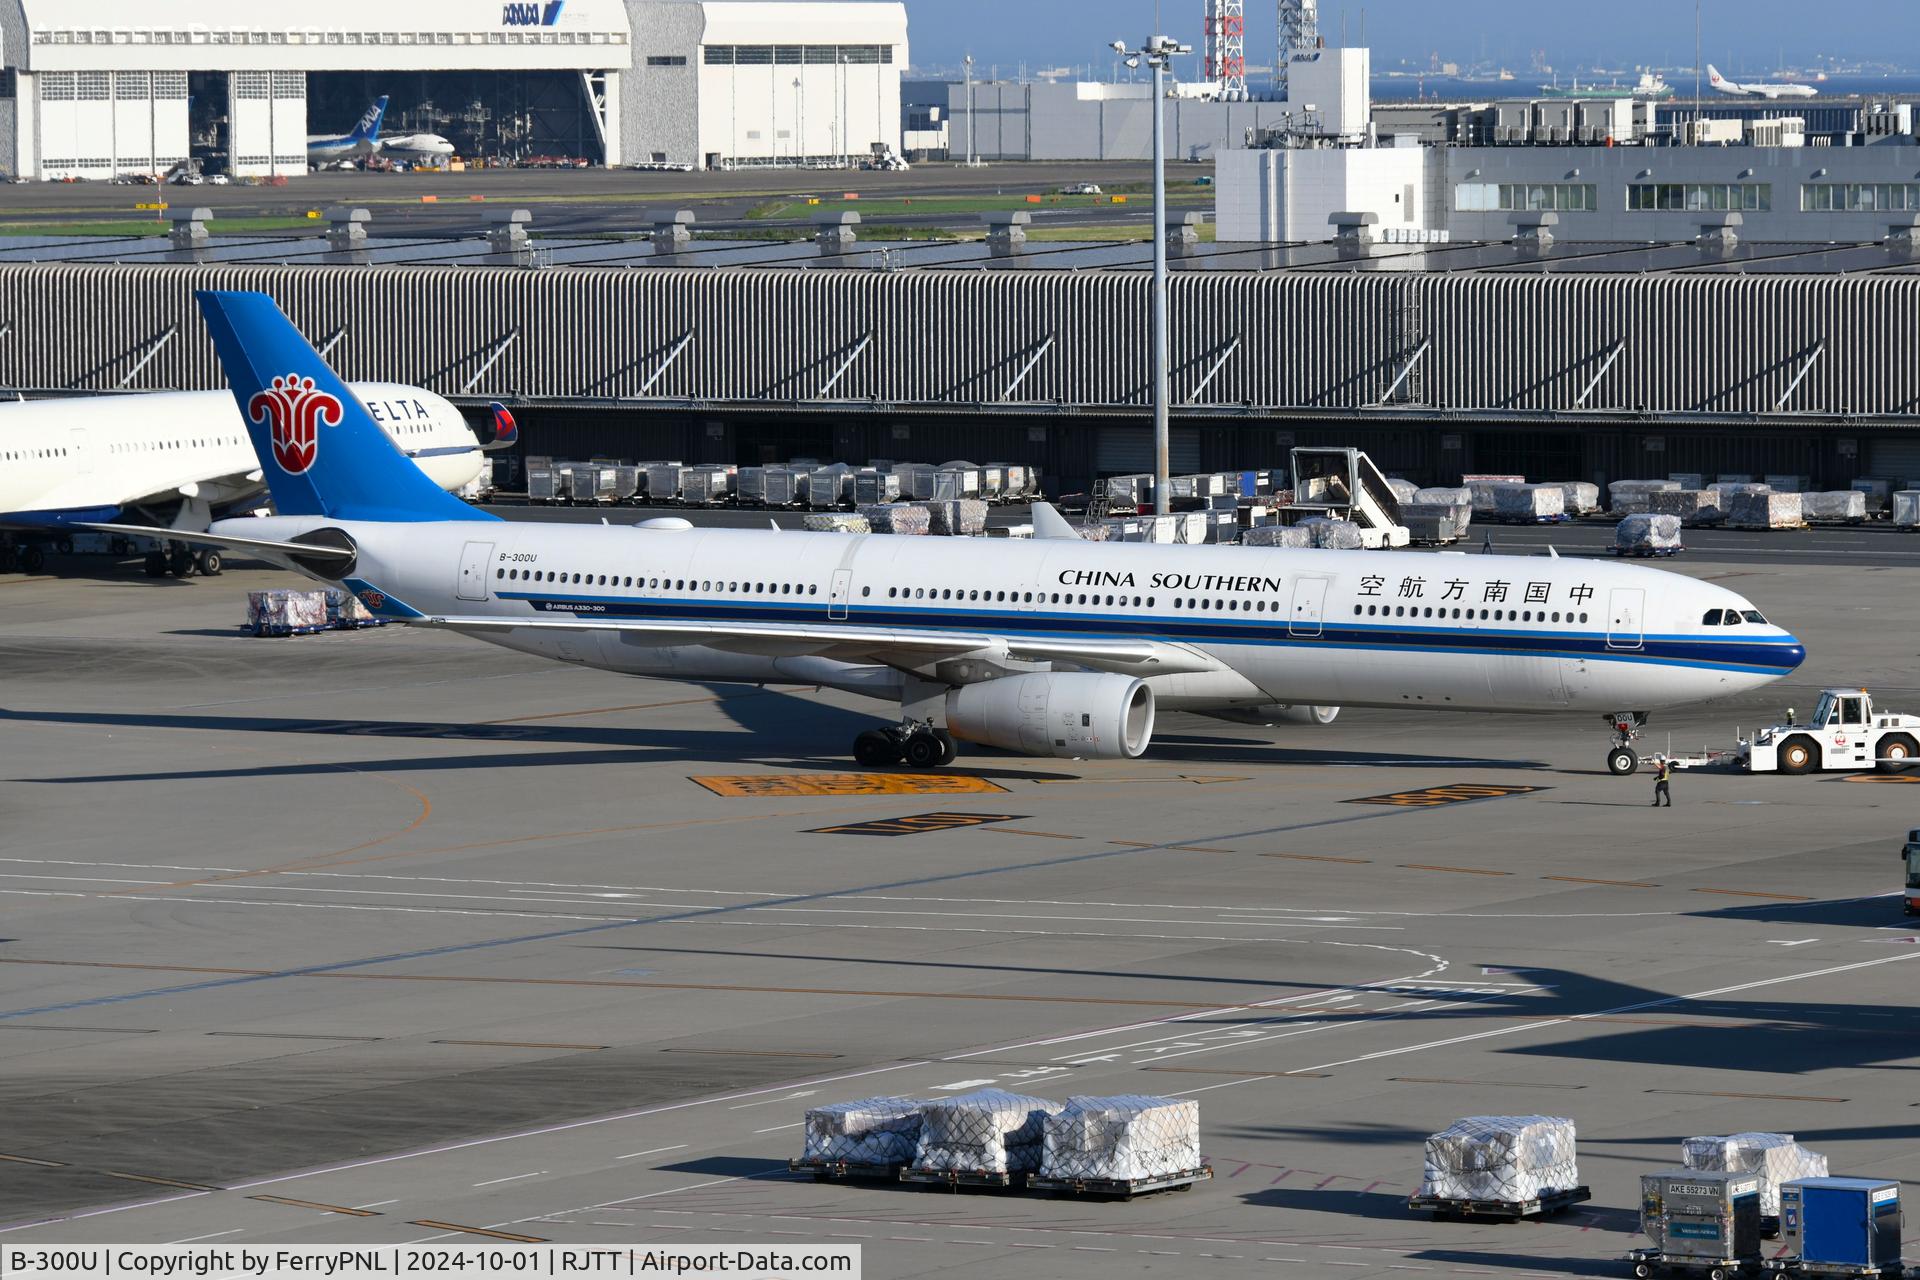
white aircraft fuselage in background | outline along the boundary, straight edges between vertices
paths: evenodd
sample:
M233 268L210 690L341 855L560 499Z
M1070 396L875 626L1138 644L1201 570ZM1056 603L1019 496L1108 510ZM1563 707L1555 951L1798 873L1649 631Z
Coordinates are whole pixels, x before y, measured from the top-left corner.
M1708 68L1710 86L1719 92L1734 96L1759 97L1769 99L1792 98L1810 98L1816 96L1818 91L1811 85L1791 83L1734 82L1726 79L1710 64Z
M230 392L161 392L0 403L0 520L21 515L112 520L127 510L197 498L216 510L264 495L260 463ZM485 463L482 446L456 407L439 395L403 384L365 383L352 388L398 448L442 488L454 492L472 483Z

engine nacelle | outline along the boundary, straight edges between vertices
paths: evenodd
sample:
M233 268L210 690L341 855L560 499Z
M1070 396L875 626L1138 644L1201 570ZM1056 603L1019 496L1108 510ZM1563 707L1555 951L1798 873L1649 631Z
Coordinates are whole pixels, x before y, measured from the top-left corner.
M1281 723L1322 726L1333 723L1341 709L1336 706L1308 705L1290 705L1279 708L1275 719Z
M1142 756L1150 743L1156 715L1153 692L1143 680L1116 674L1090 673L1040 673L1004 677L962 687L947 694L948 729L957 738L1034 757L1123 759Z

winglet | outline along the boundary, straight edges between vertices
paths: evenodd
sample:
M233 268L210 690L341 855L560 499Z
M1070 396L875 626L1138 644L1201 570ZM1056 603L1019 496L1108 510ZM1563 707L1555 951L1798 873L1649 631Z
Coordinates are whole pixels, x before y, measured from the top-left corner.
M1043 501L1037 501L1031 504L1031 511L1034 540L1066 539L1081 540L1081 535L1051 504Z

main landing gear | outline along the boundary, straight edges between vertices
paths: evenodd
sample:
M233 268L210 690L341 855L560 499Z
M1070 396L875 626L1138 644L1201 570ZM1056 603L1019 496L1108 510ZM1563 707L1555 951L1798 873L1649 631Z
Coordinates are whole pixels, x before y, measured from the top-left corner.
M1604 717L1613 731L1613 743L1607 754L1607 771L1616 776L1625 776L1636 772L1640 759L1632 747L1650 718L1647 712L1606 713Z
M212 548L199 551L192 551L177 543L171 543L166 550L156 550L148 552L142 565L147 576L156 578L169 576L184 579L194 575L217 576L224 570L220 550Z
M951 764L957 756L956 743L949 733L930 724L907 721L897 726L866 731L857 736L853 745L853 756L864 767L880 767L902 763L913 769L929 769Z

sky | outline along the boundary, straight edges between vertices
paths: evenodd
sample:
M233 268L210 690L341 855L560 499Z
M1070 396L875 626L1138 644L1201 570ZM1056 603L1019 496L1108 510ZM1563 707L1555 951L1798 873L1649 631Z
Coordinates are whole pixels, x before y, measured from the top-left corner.
M1465 65L1485 57L1520 72L1528 70L1533 50L1545 50L1548 64L1566 68L1693 65L1693 11L1683 0L1612 0L1601 6L1518 0L1321 0L1320 29L1329 44L1338 44L1344 14L1348 44L1360 44L1363 21L1377 71L1393 68L1406 58L1424 67L1432 54ZM982 75L997 64L1002 77L1049 67L1094 64L1103 78L1110 70L1112 40L1143 41L1154 22L1154 0L907 0L913 66L926 69L956 67L970 50ZM1827 59L1869 59L1920 68L1920 5L1914 0L1861 0L1827 11L1840 16L1824 24L1810 22L1807 0L1701 0L1705 56L1730 74L1773 70L1780 66L1825 66ZM1270 65L1275 38L1275 5L1269 0L1246 0L1246 49L1249 64ZM1203 0L1161 0L1165 34L1199 47Z

